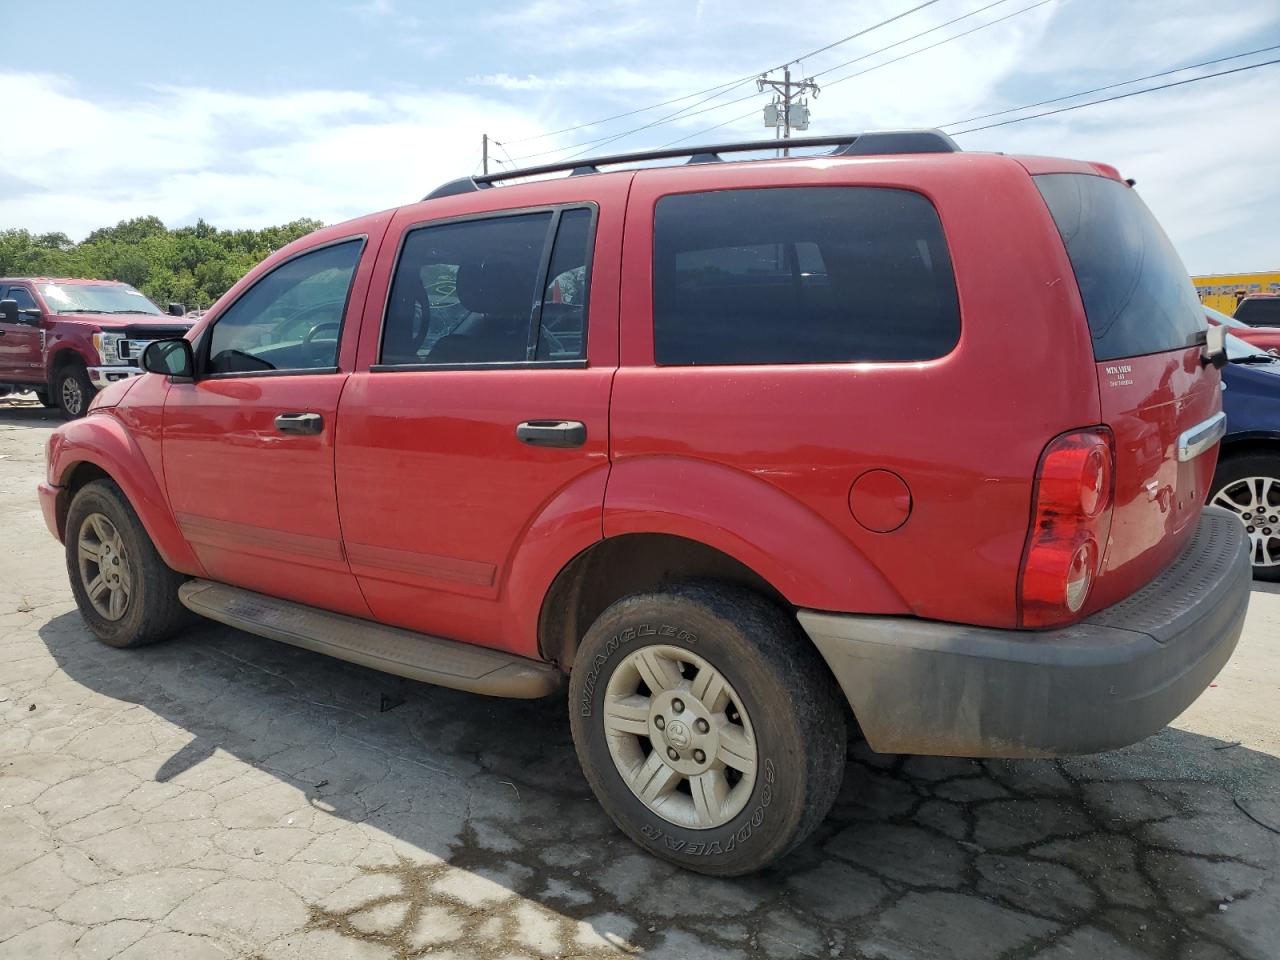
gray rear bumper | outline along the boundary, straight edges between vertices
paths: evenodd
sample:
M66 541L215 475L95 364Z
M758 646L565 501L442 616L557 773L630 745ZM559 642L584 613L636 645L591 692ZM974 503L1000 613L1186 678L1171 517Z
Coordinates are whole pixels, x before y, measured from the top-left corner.
M873 750L882 752L981 757L1034 757L1097 752L1131 744L1161 729L1197 698L1228 660L1239 638L1248 602L1252 576L1245 530L1236 515L1208 506L1189 547L1163 574L1127 599L1069 627L1046 631L1003 630L894 617L872 617L801 611L798 617L837 677Z

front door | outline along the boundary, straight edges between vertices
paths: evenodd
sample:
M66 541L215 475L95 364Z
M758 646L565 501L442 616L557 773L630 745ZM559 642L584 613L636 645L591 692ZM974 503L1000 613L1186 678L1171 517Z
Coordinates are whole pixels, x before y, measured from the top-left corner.
M6 288L0 285L0 299L12 299L16 301L24 322L14 323L0 322L0 380L23 382L42 383L44 379L41 332L42 314L31 292L25 286L11 285Z
M334 486L333 454L338 401L350 373L339 368L339 349L346 313L358 317L359 305L347 306L354 281L357 289L374 256L363 238L347 238L302 252L269 270L223 310L202 333L196 351L197 377L194 383L174 383L168 392L164 412L163 455L168 497L180 528L213 579L280 597L356 615L369 615L343 555Z
M513 624L508 574L540 544L549 514L560 537L577 522L598 538L608 469L608 403L616 361L617 272L625 182L606 205L583 188L571 200L535 209L493 211L457 219L422 223L422 209L398 213L383 248L398 249L379 343L361 344L362 356L375 362L353 376L342 399L337 449L338 496L346 547L353 571L376 618L420 631L534 656L536 611ZM384 302L371 293L365 327L374 330ZM386 290L388 268L380 266L373 288Z

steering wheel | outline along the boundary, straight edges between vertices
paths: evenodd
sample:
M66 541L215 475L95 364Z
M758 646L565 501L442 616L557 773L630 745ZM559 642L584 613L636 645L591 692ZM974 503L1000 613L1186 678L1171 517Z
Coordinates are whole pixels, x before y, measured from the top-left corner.
M339 330L341 326L340 322L330 321L326 321L315 325L308 331L303 340L303 347L309 349L318 332L326 329L331 328L335 331Z

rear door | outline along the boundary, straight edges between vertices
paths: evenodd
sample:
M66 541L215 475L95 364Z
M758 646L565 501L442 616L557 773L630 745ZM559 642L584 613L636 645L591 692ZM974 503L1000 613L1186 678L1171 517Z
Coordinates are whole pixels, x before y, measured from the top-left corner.
M213 579L276 596L354 615L369 614L343 555L334 487L334 442L338 404L354 358L354 330L349 350L341 351L345 317L356 327L379 237L347 236L303 250L273 267L241 292L202 332L197 344L196 382L171 384L166 399L163 430L163 461L168 499L180 529Z
M1116 447L1115 505L1107 551L1089 606L1103 606L1133 592L1161 571L1188 542L1204 504L1216 461L1218 443L1182 445L1211 428L1221 412L1220 379L1216 369L1201 362L1201 345L1206 319L1192 283L1172 245L1133 188L1114 178L1076 173L1050 173L1034 177L1062 237L1076 278L1093 342L1102 421L1113 430Z
M611 178L600 184L578 181L550 188L557 202L448 217L433 213L458 207L436 202L398 212L388 235L367 311L361 349L368 367L354 375L343 396L339 416L336 476L345 547L353 571L376 618L422 632L533 655L537 609L512 625L509 575L547 514L568 505L555 530L562 536L577 526L598 537L608 463L608 405L617 354L617 271L627 179ZM498 199L521 191L518 187L485 191Z
M31 292L26 286L14 284L7 287L0 286L0 299L14 299L20 310L37 311L26 315L27 323L0 323L0 377L17 381L42 382L45 378L43 367L42 344L42 325L45 321Z

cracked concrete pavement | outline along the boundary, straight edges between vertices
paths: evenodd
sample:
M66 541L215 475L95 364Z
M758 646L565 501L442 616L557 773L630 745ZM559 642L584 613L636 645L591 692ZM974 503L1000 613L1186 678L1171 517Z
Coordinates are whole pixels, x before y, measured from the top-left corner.
M640 853L601 815L576 767L563 701L506 702L416 685L215 625L201 625L173 642L136 651L116 651L93 641L73 607L60 548L44 530L34 492L54 416L30 402L3 400L0 417L0 958L478 958L826 958L1167 958L1173 960L1280 957L1280 716L1280 589L1257 585L1241 647L1213 688L1162 734L1121 752L1060 762L985 762L880 756L852 744L844 789L832 814L810 841L771 871L745 880L721 881L684 873Z

